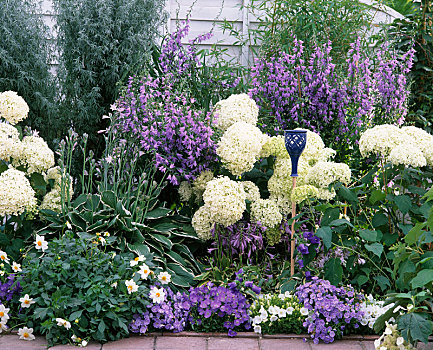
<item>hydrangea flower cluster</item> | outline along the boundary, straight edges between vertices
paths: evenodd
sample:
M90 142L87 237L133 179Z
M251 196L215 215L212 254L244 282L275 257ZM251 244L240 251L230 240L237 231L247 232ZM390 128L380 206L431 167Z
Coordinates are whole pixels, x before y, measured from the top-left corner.
M405 341L397 329L397 325L391 324L386 321L386 327L384 332L379 339L374 341L374 345L376 350L409 350L416 349L412 345Z
M298 298L289 292L285 292L284 294L261 294L255 299L249 310L250 318L254 332L260 334L293 333L300 334L303 330L304 332L303 323L309 311L299 303Z
M24 166L27 170L28 174L37 173L41 173L45 171L54 166L54 155L53 151L49 148L47 144L41 137L35 136L25 136L21 143L22 148L21 153L18 157L14 157L12 163L14 167Z
M291 53L279 52L273 57L256 60L251 73L253 87L250 92L264 114L271 117L275 116L276 123L270 122L277 132L298 125L319 132L326 131L328 137L334 137L336 141L349 136L355 136L365 123L372 121L372 113L375 108L380 117L385 116L389 122L403 121L407 111L406 102L409 92L406 76L412 66L414 50L412 49L400 58L383 46L378 54L378 63L376 71L372 69L372 63L361 50L360 39L352 44L348 53L347 66L347 77L339 78L330 54L332 47L330 42L315 48L308 58L305 53L303 43L294 36L291 41L292 45Z
M250 98L247 94L241 94L237 95L232 95L226 99L220 101L215 105L214 112L214 116L216 120L216 127L224 132L235 123L242 122L255 126L258 120L258 114L259 110L255 101Z
M433 165L433 136L421 129L413 126L407 126L400 128L394 125L385 124L379 125L365 131L361 136L359 143L359 148L362 156L365 157L378 155L383 159L390 162L395 165L401 165L416 167L422 167L426 165Z
M8 122L13 125L14 125L28 117L29 109L28 105L23 98L13 91L7 91L0 93L0 117L4 118Z
M129 326L131 332L136 333L145 334L149 328L158 329L162 329L174 332L174 333L183 331L186 326L191 305L188 295L186 293L174 292L168 287L164 288L165 293L165 297L163 301L159 303L151 303L146 307L150 310L141 315L135 314L132 321Z
M53 167L48 170L44 177L45 182L49 183L50 180L53 180L53 185L51 190L45 195L39 208L39 209L43 210L43 209L57 212L61 212L62 208L61 204L62 202L62 176L61 171L59 167ZM69 176L69 181L65 176L64 181L68 181L69 187L68 189L64 183L65 187L63 197L69 197L69 201L71 199L73 194L72 177Z
M21 215L24 211L33 212L36 208L37 202L34 191L29 181L26 177L24 172L17 170L11 167L9 169L0 174L0 217L4 217L8 215Z
M229 283L228 287L220 286L216 286L209 282L207 284L189 289L189 297L191 305L191 312L189 316L189 321L192 325L194 329L199 331L206 328L206 324L213 319L219 319L218 323L223 323L223 327L228 330L228 336L234 336L237 334L236 330L247 329L251 329L250 318L248 314L249 304L245 296L238 290L236 282ZM251 281L250 287L254 287ZM256 292L260 292L259 288Z
M262 147L265 143L268 136L263 134L256 126L243 121L241 121L233 124L227 129L218 143L217 150L217 154L221 159L226 168L234 175L239 176L246 172L251 170L258 159L261 152Z
M279 210L279 208L276 202L270 199L258 199L252 203L251 208L251 217L254 221L258 221L264 226L268 228L273 228L279 225L282 221L283 217Z
M342 335L346 327L351 326L358 328L359 324L363 317L361 310L361 303L364 298L361 294L357 294L352 287L335 287L329 281L320 279L312 276L312 280L298 287L295 293L299 300L309 312L307 318L303 324L316 345L321 339L326 343L330 343Z

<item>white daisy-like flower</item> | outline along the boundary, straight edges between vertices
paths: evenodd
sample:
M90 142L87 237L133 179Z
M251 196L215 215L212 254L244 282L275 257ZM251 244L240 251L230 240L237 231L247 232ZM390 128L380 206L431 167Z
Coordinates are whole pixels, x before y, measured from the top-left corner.
M402 337L398 337L396 340L396 345L399 346L404 344L404 338Z
M278 311L278 316L279 318L283 318L286 317L287 314L285 309L280 308Z
M130 266L132 267L137 265L141 262L145 261L145 259L144 255L140 255L134 258L134 259L130 261Z
M158 304L164 301L165 299L165 292L163 288L160 288L152 287L151 292L150 290L149 296L152 300L153 303L158 303Z
M21 266L21 265L15 262L13 262L12 266L12 270L15 272L20 272L22 271Z
M70 329L71 327L71 323L68 321L64 319L60 318L56 318L56 321L58 326L62 326L67 329Z
M3 262L9 263L9 259L6 252L2 251L0 251L0 261Z
M292 315L292 314L294 310L294 308L292 307L288 307L286 310L286 312L288 315Z
M254 332L260 334L261 334L261 326L259 325L255 325L254 328Z
M10 311L10 308L6 308L2 303L0 306L0 317L1 323L6 324L9 318L8 312Z
M277 320L278 320L278 316L277 315L273 315L270 317L270 321L273 322Z
M128 291L128 294L130 294L134 292L138 291L138 286L133 279L129 279L131 280L126 280L125 283L126 286Z
M150 268L145 264L144 263L141 267L140 265L140 270L137 272L141 275L141 279L147 279L147 278L151 272Z
M6 322L0 321L0 335L3 331L7 331L8 329L7 325L6 327Z
M35 301L31 298L30 298L28 294L24 294L26 295L18 300L21 302L21 307L24 308L29 308L31 305L35 303Z
M46 249L48 249L48 242L46 242L44 236L36 235L36 239L34 243L37 250L42 250L42 252L45 252Z
M162 272L158 274L158 279L163 285L166 284L167 284L171 282L171 275L167 272Z
M259 316L255 316L253 319L252 323L256 325L261 323L262 322L262 318Z
M34 340L35 338L35 336L33 334L33 328L31 328L23 327L18 330L19 339L26 340Z

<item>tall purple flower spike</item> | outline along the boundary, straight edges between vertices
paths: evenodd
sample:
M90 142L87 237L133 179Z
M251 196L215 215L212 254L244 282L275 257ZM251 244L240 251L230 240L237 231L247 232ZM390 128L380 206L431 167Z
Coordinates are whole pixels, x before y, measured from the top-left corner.
M298 177L297 171L299 158L305 148L307 139L307 130L284 130L285 140L285 146L290 156L292 165L292 170L291 177Z

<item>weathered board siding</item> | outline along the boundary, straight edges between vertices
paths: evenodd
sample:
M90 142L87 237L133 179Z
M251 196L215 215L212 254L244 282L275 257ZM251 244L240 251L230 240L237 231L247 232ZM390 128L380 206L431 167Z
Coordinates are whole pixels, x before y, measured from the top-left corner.
M247 34L248 28L258 24L257 15L248 12L247 6L250 0L167 0L166 5L166 10L169 14L169 18L161 32L164 33L175 31L177 21L186 19L189 13L190 23L190 32L188 37L184 39L185 43L201 34L213 31L213 37L201 45L203 48L207 48L214 44L227 49L226 53L229 58L237 58L239 62L246 65L253 59L251 51L246 46L242 49L236 44L236 40L227 33L224 33L221 27L222 22L226 20L234 23L235 29ZM366 4L373 5L372 12L374 16L373 24L378 25L382 23L391 23L393 19L404 17L400 14L387 6L377 4L371 0L360 0ZM42 0L41 13L46 24L51 28L51 37L48 39L52 40L56 37L55 28L55 14L53 9L51 0ZM55 57L52 63L54 69L56 65Z

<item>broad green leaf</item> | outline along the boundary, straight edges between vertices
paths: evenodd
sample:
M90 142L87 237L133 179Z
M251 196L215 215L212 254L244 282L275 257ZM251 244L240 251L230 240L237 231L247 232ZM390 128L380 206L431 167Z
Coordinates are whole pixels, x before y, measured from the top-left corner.
M326 209L322 217L321 221L321 225L325 226L329 226L330 223L335 220L339 219L340 212L339 208L330 208Z
M373 218L372 220L372 224L374 228L377 228L388 224L388 218L382 213L376 213Z
M362 286L364 284L369 280L368 276L364 275L358 275L357 281L358 285Z
M280 291L281 293L285 293L287 291L291 292L295 290L296 287L299 282L300 281L298 281L291 279L281 285Z
M383 245L379 243L374 243L370 244L365 244L365 248L369 251L376 255L376 256L380 257L383 252Z
M401 316L398 320L398 328L401 332L402 336L407 340L411 339L414 341L418 340L428 344L428 337L432 334L433 328L433 321L426 319L424 314L412 312Z
M377 232L373 230L363 229L359 231L359 236L363 239L370 242L376 242L378 237L378 236Z
M162 235L151 233L148 234L160 243L164 245L169 249L171 249L173 244L172 244L171 240L166 237Z
M334 226L339 227L337 226L347 225L351 227L353 227L354 226L350 223L351 222L345 219L335 219L337 220L333 220L329 225L330 226Z
M324 273L324 278L331 282L333 285L337 286L342 280L343 270L340 259L332 258L325 263L324 267L325 275Z
M394 201L396 204L398 208L403 214L407 214L409 211L412 205L412 201L410 197L406 195L397 195L399 196L395 196Z
M415 225L404 238L405 242L410 245L412 245L416 243L424 231L423 230L425 226L425 223L416 223Z
M413 289L422 287L427 284L433 281L433 269L426 269L419 271L415 278L412 279L411 284Z
M378 283L378 284L382 291L385 291L387 287L388 287L390 286L390 282L388 278L382 275L378 275L380 276L375 276L374 278Z
M316 231L315 235L323 240L324 246L328 249L331 247L332 243L332 231L330 227L326 226L322 227L321 227Z
M369 200L371 204L375 204L376 202L384 200L386 198L386 194L383 191L379 190L374 190L370 196Z
M148 225L154 230L160 232L169 232L172 230L178 229L177 228L178 226L172 223L162 223L160 224L152 225Z
M107 205L113 209L117 208L116 207L117 201L115 193L112 191L103 191L102 194L102 201Z
M339 186L337 189L337 194L340 196L348 202L352 204L352 205L358 203L358 198L356 194L345 186Z
M165 217L171 212L171 209L165 208L158 208L156 209L155 209L146 213L145 218L146 219L156 219L160 218Z

